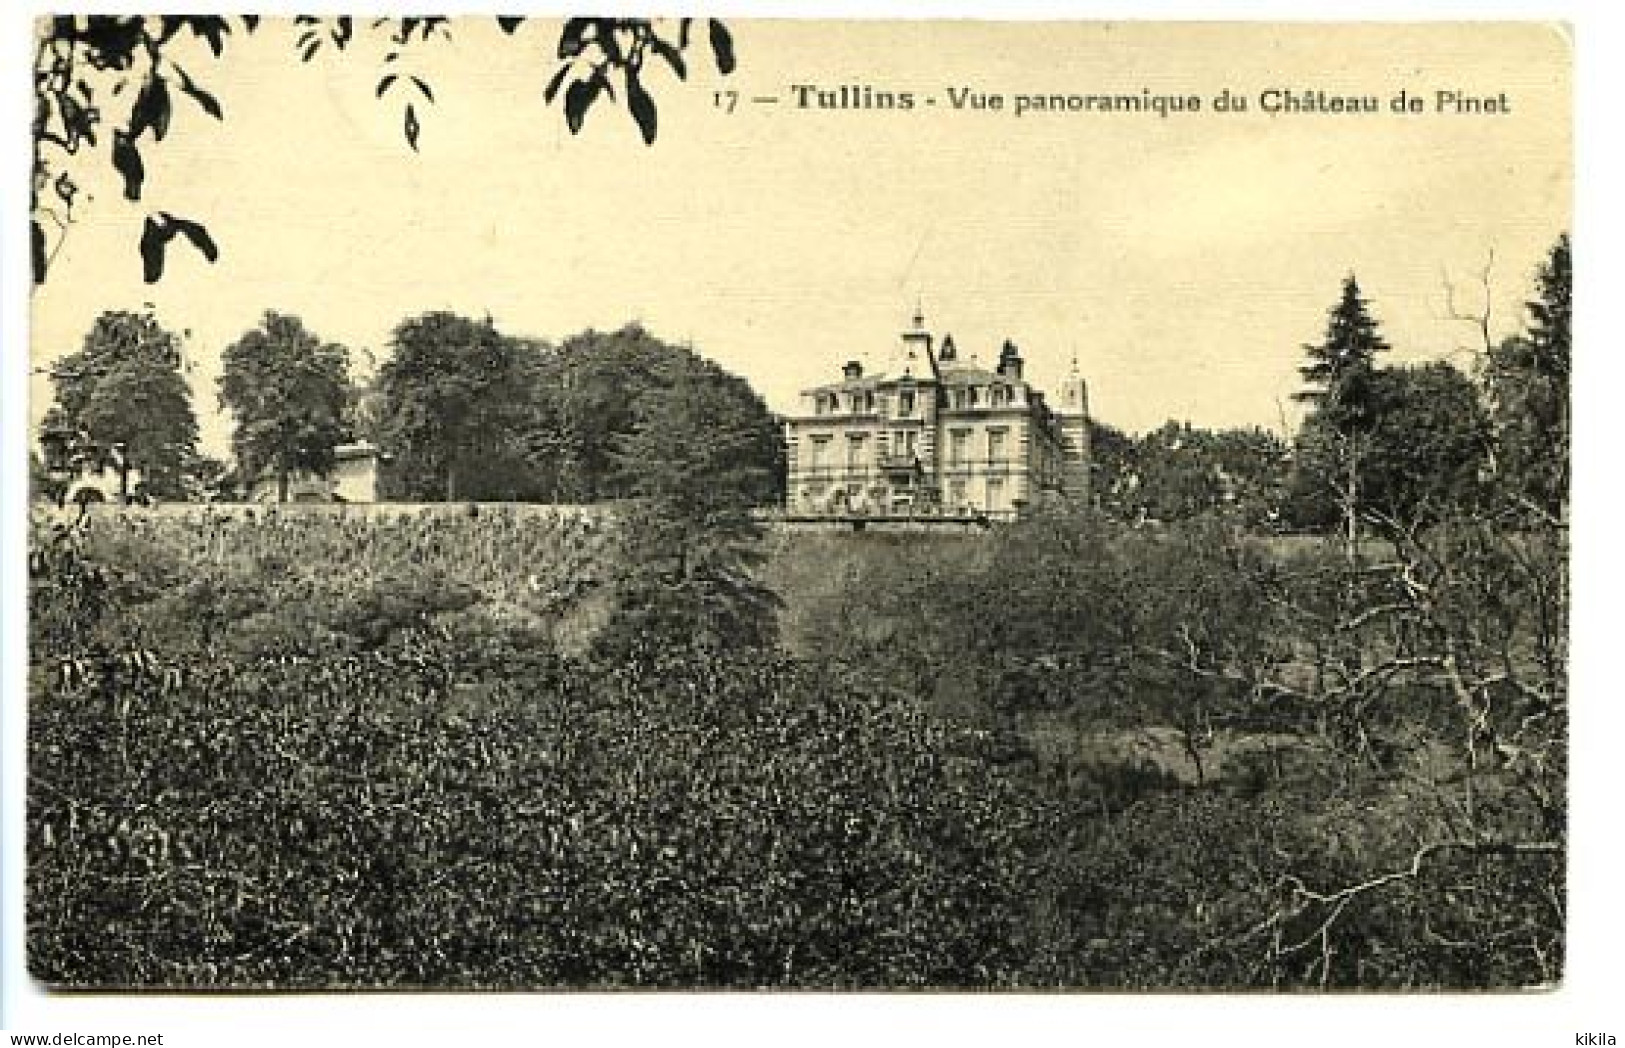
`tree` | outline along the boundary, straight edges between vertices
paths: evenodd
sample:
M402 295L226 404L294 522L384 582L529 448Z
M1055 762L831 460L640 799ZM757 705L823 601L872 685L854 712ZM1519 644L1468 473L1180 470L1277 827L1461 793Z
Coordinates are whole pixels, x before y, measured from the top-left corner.
M1361 419L1363 386L1362 381L1374 367L1377 355L1390 347L1382 338L1354 275L1350 274L1344 281L1339 302L1330 310L1327 330L1323 341L1303 346L1309 362L1299 368L1307 387L1295 396L1329 413L1340 423L1356 423Z
M630 435L637 420L636 402L650 390L670 383L679 352L634 323L612 332L586 331L566 339L544 366L539 393L547 423L545 431L536 435L537 453L554 464L558 498L571 501L595 501L630 494L614 456L615 441Z
M1304 428L1311 443L1300 450L1329 454L1337 469L1323 478L1332 483L1343 522L1345 540L1350 556L1355 554L1358 532L1361 470L1375 410L1372 376L1377 355L1389 348L1370 312L1353 273L1344 279L1340 300L1330 311L1326 334L1321 342L1303 346L1309 361L1299 369L1307 385L1295 397L1314 406Z
M334 468L334 447L348 437L344 423L352 396L347 351L342 345L321 342L297 317L267 311L259 327L246 333L223 352L219 388L222 404L230 409L237 420L232 440L245 486L251 487L255 479L274 470L278 484L278 501L287 501L290 476L298 470L324 474Z
M1104 452L1097 465L1101 475L1102 508L1110 515L1129 524L1152 520L1167 523L1218 513L1250 526L1269 526L1279 516L1286 478L1287 449L1276 435L1259 428L1208 430L1172 420L1136 440L1110 427L1096 426Z
M169 130L176 94L186 95L201 111L216 120L224 120L223 105L180 64L189 38L203 43L217 63L233 39L259 30L260 17L63 15L42 20L34 58L34 152L31 189L31 257L35 283L44 283L53 257L74 218L80 192L79 163L90 158L110 165L123 182L124 196L133 203L144 199L146 173L142 151L162 142ZM563 109L572 134L581 131L588 111L604 96L616 101L614 81L619 79L626 105L647 144L657 137L658 108L645 83L650 65L664 66L681 80L689 75L686 58L696 20L577 18L564 21L556 45L557 68L542 94L549 105L563 90ZM422 129L421 111L435 102L433 86L407 69L411 51L452 38L453 22L446 18L363 19L299 16L290 23L299 60L308 63L324 52L344 53L360 34L381 37L387 51L375 87L376 96L402 100L402 137L415 152ZM162 279L168 245L178 237L187 240L211 263L220 251L203 222L156 209L145 216L139 246L146 282ZM722 21L708 20L705 32L719 71L725 76L736 67L732 35ZM506 35L517 35L527 19L502 16L496 21Z
M1259 427L1225 429L1213 432L1208 439L1208 457L1213 461L1225 510L1247 525L1273 527L1279 523L1286 496L1290 450L1279 435Z
M543 356L537 374L537 427L530 435L537 467L548 470L553 480L555 498L571 501L592 501L633 496L633 477L620 465L614 450L637 426L642 398L672 386L684 376L715 389L722 414L753 434L742 454L761 486L754 496L759 505L776 500L784 488L785 456L779 425L750 385L685 347L671 345L634 323L612 332L587 331L566 339L557 351Z
M1150 519L1164 522L1187 519L1220 505L1221 489L1218 473L1205 453L1206 433L1195 429L1190 423L1170 421L1137 441L1139 501L1143 514Z
M516 449L530 413L530 387L534 377L522 345L500 334L489 321L476 321L448 312L431 312L401 322L391 336L392 354L380 370L376 383L376 426L382 452L391 459L392 492L401 498L454 500L466 497L489 497L502 494L499 481L490 480L494 460L525 466Z
M1374 369L1367 378L1365 429L1357 434L1360 460L1358 510L1361 521L1385 530L1411 524L1426 525L1476 510L1483 496L1480 474L1488 465L1489 423L1478 389L1467 376L1445 361L1414 366ZM1346 496L1348 439L1322 417L1310 416L1299 435L1291 512L1295 524L1312 527L1327 525L1340 518Z
M1497 467L1506 492L1526 512L1532 511L1549 519L1567 520L1571 418L1570 402L1572 265L1569 238L1563 233L1536 275L1537 297L1527 303L1529 322L1525 334L1507 339L1492 350L1485 375L1491 407Z
M1097 504L1107 514L1121 520L1132 521L1135 514L1131 506L1138 481L1134 466L1135 439L1117 427L1090 419L1090 447L1091 491L1095 493Z
M151 315L109 310L97 318L78 352L62 358L51 372L58 411L48 418L51 431L68 434L76 455L92 466L100 466L117 447L126 470L139 470L149 494L165 498L183 497L188 463L195 458L198 428L185 378L179 338L162 328Z
M1487 416L1477 388L1468 377L1447 362L1437 361L1412 367L1380 369L1373 373L1373 401L1376 406L1364 468L1364 511L1368 519L1376 517L1398 522L1430 523L1474 512L1479 500L1480 471L1485 467L1489 433Z
M750 418L740 413L725 387L693 374L679 373L669 387L650 388L638 399L634 429L618 442L616 458L634 502L625 519L626 567L617 585L618 618L599 638L600 651L638 656L681 647L710 651L769 648L777 641L777 596L757 578L762 528L751 513L771 479L756 453L759 436Z

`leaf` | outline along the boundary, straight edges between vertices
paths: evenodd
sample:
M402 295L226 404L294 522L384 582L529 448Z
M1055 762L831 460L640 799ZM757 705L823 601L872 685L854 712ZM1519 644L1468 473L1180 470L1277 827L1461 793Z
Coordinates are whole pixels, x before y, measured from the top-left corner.
M242 18L246 29L249 33L253 33L256 29L261 19L259 15L243 15Z
M678 49L683 50L687 48L689 44L690 34L693 18L681 18L679 25L679 36Z
M71 214L78 188L67 172L61 172L53 184L54 190L59 199L68 207Z
M596 98L599 91L599 85L596 79L574 81L566 92L565 109L567 124L571 133L576 135L581 130L587 110Z
M617 37L617 19L593 19L596 28L595 39L603 52L610 65L618 66L623 64L626 60Z
M165 213L159 213L168 220L175 231L186 237L208 262L215 263L219 256L218 247L204 226L194 221L175 217Z
M731 74L736 67L736 63L731 33L721 21L712 18L709 22L710 40L719 71L724 75Z
M31 221L31 252L33 276L35 284L43 284L46 279L48 264L48 254L46 236L43 227L36 221Z
M652 49L669 64L680 80L686 80L686 64L679 50L660 38L651 36L649 43Z
M412 103L408 103L405 108L404 115L404 132L409 145L416 151L418 139L421 128Z
M204 226L191 220L174 216L166 212L159 212L146 218L138 249L143 259L143 275L145 283L156 283L163 275L167 245L178 235L184 236L211 264L218 260L218 248Z
M196 85L184 70L176 65L175 70L180 79L181 90L195 101L204 111L218 120L223 120L223 111L218 101L212 94Z
M174 236L173 231L161 227L150 215L145 221L139 245L139 251L143 260L143 278L146 283L154 283L161 279L164 267L164 252L169 240Z
M381 78L378 82L375 92L375 97L381 97L398 78L398 74L391 73Z
M124 179L124 194L127 199L133 201L139 201L145 173L141 156L128 135L123 131L115 130L112 154L112 164Z
M496 20L504 33L510 35L514 33L522 24L526 18L522 16L498 16Z
M566 59L578 56L583 51L585 30L591 25L593 20L584 18L574 18L567 20L561 32L557 58Z
M414 75L410 78L429 102L433 103L435 100L432 92L428 84L420 78Z
M559 89L572 67L569 63L560 66L549 82L544 90L544 100L547 104L551 104L556 96Z
M128 134L133 141L148 129L152 130L156 140L162 141L167 133L172 109L172 105L166 81L161 77L152 75L145 80L132 108Z
M653 145L657 132L657 114L654 101L642 84L635 70L627 68L626 76L629 109L639 128L646 145Z
M70 32L70 38L76 37L95 53L91 61L103 63L98 68L108 67L118 70L131 69L135 49L141 40L143 18L138 18L93 15L86 18L84 29Z
M230 28L223 17L198 17L191 19L191 26L195 35L206 40L213 55L218 58L224 49L223 34L230 33Z

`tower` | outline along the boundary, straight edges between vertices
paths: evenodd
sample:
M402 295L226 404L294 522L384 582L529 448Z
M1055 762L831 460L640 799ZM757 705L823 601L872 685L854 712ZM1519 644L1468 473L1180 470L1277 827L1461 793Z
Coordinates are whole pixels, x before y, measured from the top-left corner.
M933 336L926 328L922 311L917 307L910 327L901 334L903 363L900 371L918 378L936 375L936 360L933 354L934 344Z
M1079 505L1089 505L1091 500L1090 482L1091 466L1090 425L1086 382L1078 371L1077 362L1074 356L1070 372L1061 387L1058 414L1063 442L1062 485L1066 497Z

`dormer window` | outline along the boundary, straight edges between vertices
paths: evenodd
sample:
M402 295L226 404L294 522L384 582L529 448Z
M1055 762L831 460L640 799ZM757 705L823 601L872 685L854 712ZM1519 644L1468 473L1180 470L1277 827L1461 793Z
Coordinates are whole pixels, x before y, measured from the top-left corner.
M901 416L909 416L914 413L915 405L915 391L906 389L899 392L897 403L897 414Z

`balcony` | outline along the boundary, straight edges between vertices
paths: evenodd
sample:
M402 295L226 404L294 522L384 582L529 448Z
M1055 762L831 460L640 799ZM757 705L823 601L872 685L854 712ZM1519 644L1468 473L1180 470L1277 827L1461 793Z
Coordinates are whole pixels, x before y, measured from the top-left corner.
M921 471L921 465L917 456L911 452L881 454L876 456L876 466L883 474L914 473Z

